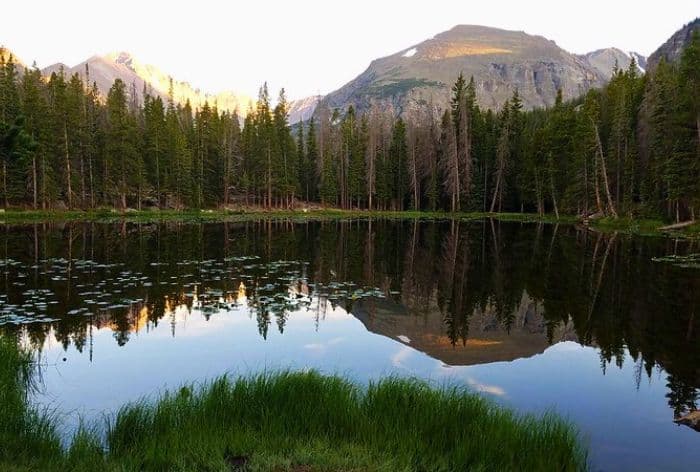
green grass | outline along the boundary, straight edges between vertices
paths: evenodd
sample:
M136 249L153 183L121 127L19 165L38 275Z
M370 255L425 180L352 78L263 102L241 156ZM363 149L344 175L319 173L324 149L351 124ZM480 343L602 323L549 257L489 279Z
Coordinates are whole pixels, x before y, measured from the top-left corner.
M187 386L152 401L146 400L124 406L113 418L106 420L105 437L86 428L77 433L67 451L61 448L53 420L28 408L26 395L31 381L30 359L11 342L0 340L0 378L2 385L0 435L0 469L12 471L28 470L181 471L279 470L304 471L505 471L509 470L574 471L587 469L587 455L573 427L554 416L520 416L459 388L436 389L418 381L390 378L363 388L338 377L309 372L299 373L285 372L233 379L224 377L200 386ZM235 463L246 462L245 468L236 470Z
M18 349L13 341L0 337L0 470L7 470L14 464L34 468L38 462L37 457L50 461L60 457L62 453L54 424L49 416L38 412L28 406L27 395L33 387L33 371L31 357L25 352Z

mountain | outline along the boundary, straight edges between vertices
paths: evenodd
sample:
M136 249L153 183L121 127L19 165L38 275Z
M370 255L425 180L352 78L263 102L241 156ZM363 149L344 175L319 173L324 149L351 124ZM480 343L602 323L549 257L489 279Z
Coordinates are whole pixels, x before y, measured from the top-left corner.
M465 331L470 334L466 342L448 338L444 315L434 298L427 303L423 300L414 306L408 306L386 299L360 299L353 304L352 313L369 331L399 341L449 366L466 366L497 362L506 362L541 354L551 345L564 341L577 341L572 321L559 325L549 332L542 305L523 292L520 302L511 310L511 326L505 328L499 318L495 306L489 305L485 309L477 308L468 318L468 326Z
M451 87L460 72L475 79L479 104L484 107L498 108L518 89L526 109L554 104L557 89L561 88L565 98L573 98L593 87L599 87L606 82L605 76L587 62L557 46L553 41L524 33L481 26L460 25L419 44L414 45L395 54L373 61L365 72L338 90L325 97L322 103L332 108L344 108L351 104L361 110L367 110L374 102L385 108L391 107L399 114L430 103L442 109L448 102Z
M17 68L19 73L23 72L23 70L26 66L24 62L15 54L9 49L1 45L0 46L0 58L1 56L6 63L11 60L14 64L18 66Z
M653 70L663 58L666 62L673 63L679 61L682 52L685 47L690 41L694 32L700 30L700 18L696 18L695 20L687 24L670 37L662 46L649 56L648 65L649 69Z
M317 105L324 96L319 95L312 96L290 101L289 106L289 123L293 124L310 119L314 112Z
M55 64L43 69L42 73L47 76L54 72L59 72L62 67L67 77L77 72L85 81L87 65L90 83L95 82L101 94L106 97L109 90L116 79L120 78L131 91L133 83L138 100L143 101L144 84L149 92L162 98L167 102L171 76L152 65L143 64L127 52L118 52L102 56L96 55L73 67L68 67L63 64ZM208 94L186 82L172 79L174 100L179 103L184 103L189 100L193 107L201 106L207 101L212 107L215 103L220 110L238 110L241 115L245 114L251 101L250 97L230 91L223 92L218 94Z
M634 52L626 52L616 48L607 48L594 51L584 55L578 55L579 59L586 63L597 71L602 76L608 81L612 76L612 72L616 64L620 68L624 70L628 68L633 57L636 60L639 71L643 73L646 70L647 58L638 53Z

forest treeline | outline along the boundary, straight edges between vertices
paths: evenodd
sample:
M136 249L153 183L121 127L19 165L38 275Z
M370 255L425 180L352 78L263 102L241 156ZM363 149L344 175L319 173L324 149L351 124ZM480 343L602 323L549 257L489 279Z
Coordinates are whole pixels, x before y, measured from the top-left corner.
M143 208L212 208L233 205L258 205L286 209L301 200L342 208L446 210L451 211L518 211L561 214L651 217L672 220L694 219L700 201L700 41L697 33L678 64L660 63L651 73L641 74L634 60L627 70L616 68L609 84L572 101L563 101L560 91L552 108L525 111L517 91L497 112L477 106L477 84L460 76L452 87L451 106L442 115L430 105L397 113L377 105L361 114L351 108L335 111L321 105L310 122L293 127L288 124L288 103L282 90L274 106L265 84L243 120L236 112L221 111L212 103L196 109L144 91L143 104L136 99L135 86L116 80L106 97L102 97L88 74L67 77L60 71L45 79L36 67L20 71L10 58L0 58L0 152L2 160L2 200L5 207L45 209Z

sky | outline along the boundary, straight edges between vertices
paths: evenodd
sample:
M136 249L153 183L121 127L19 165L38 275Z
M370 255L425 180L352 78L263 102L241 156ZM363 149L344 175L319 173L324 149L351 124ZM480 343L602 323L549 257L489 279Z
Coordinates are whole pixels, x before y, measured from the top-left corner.
M127 50L143 63L153 64L179 80L185 80L209 92L232 90L254 96L262 82L267 81L274 95L282 86L293 99L335 90L364 71L372 60L404 50L458 24L475 24L522 31L547 37L570 52L581 53L612 46L648 55L686 23L700 16L700 0L666 0L661 4L656 0L587 0L572 2L549 0L483 0L477 1L415 0L297 0L293 1L249 0L146 1L52 0L34 1L6 0L0 18L0 44L10 49L29 65L35 60L40 68L60 61L72 67L93 55Z

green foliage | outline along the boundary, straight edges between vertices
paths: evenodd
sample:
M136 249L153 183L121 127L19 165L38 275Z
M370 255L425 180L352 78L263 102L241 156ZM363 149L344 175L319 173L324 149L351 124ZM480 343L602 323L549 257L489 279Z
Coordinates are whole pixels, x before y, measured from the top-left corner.
M401 79L396 81L372 87L366 92L370 95L377 98L389 98L395 96L404 94L414 89L424 87L422 88L440 87L442 83L423 79Z

